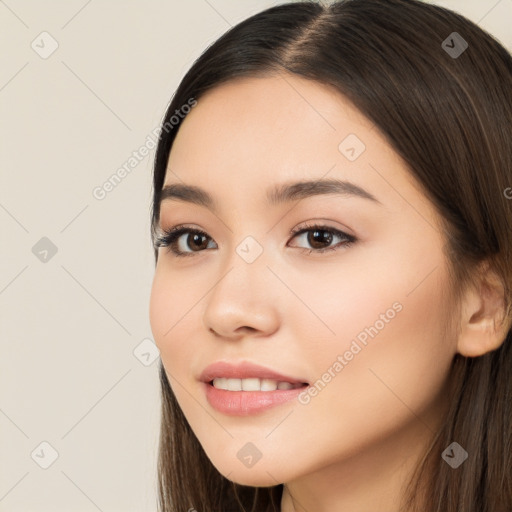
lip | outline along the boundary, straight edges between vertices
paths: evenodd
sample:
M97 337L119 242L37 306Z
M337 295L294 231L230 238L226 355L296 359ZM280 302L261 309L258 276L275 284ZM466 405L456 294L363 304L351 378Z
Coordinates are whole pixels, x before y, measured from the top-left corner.
M307 384L307 380L285 375L266 367L255 364L247 361L243 361L238 363L231 363L224 361L218 361L206 367L200 375L199 380L206 383L210 383L213 379L222 377L243 379L250 378L271 379L280 382L289 382L292 384Z
M297 397L308 385L306 380L285 375L266 367L258 365L245 361L236 364L220 361L206 367L199 377L208 402L213 408L224 414L234 416L246 416L263 412L269 409L290 401ZM250 378L271 379L280 382L289 382L293 384L306 384L303 386L295 389L267 391L229 391L215 388L212 383L213 379L219 377L245 379Z

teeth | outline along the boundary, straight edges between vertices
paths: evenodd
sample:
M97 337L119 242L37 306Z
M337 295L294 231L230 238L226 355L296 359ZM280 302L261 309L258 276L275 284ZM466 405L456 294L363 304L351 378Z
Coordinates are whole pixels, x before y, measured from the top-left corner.
M233 391L264 391L285 390L301 387L301 384L294 384L287 382L280 382L275 380L269 379L249 378L245 379L227 378L215 378L213 381L213 386L218 389Z
M278 382L270 379L261 379L261 391L273 391L277 389L278 387Z
M241 383L241 387L243 391L259 391L260 389L260 379L258 378L247 378L249 379L244 379L240 381ZM238 379L234 379L232 380L236 380Z
M227 380L226 378L227 384L227 389L230 391L241 391L242 389L242 381L239 379L234 379L228 378Z

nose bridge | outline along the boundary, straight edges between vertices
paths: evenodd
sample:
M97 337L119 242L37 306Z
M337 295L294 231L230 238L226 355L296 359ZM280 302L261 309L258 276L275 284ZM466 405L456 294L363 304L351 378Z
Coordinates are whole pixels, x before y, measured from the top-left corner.
M204 314L204 320L207 328L211 328L216 332L225 336L232 334L240 327L249 327L256 330L270 332L275 328L277 317L276 303L273 299L269 284L270 273L267 267L268 261L268 255L263 246L263 241L259 242L254 235L245 235L242 240L232 247L228 253L221 256L222 262L219 266L219 277L207 299L207 304Z
M253 235L246 235L242 240L232 247L229 252L221 257L224 261L221 264L223 278L218 283L213 291L219 295L225 293L229 296L246 297L256 298L259 289L265 288L264 283L268 280L267 257L267 253L263 245L263 239L261 242ZM264 286L255 286L259 284ZM253 293L250 293L252 288Z

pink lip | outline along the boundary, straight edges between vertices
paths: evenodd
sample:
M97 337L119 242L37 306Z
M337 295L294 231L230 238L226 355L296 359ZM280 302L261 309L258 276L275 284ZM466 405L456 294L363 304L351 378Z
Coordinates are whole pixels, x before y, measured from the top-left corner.
M299 388L286 390L264 391L233 391L218 389L209 383L202 383L208 402L213 408L222 413L233 416L246 416L259 413L289 401L295 398L306 389L307 385Z
M218 411L228 415L239 416L245 416L262 412L271 408L289 401L295 398L308 386L304 379L299 379L281 374L265 367L246 362L235 364L224 362L217 362L205 368L198 379L203 382L203 387L209 404ZM249 378L271 379L280 382L289 382L293 384L302 383L307 385L295 389L268 391L233 391L217 389L212 384L213 379L219 377L244 379Z
M271 379L280 382L289 382L293 384L302 383L307 383L305 379L296 378L276 372L268 368L245 361L236 364L220 361L208 366L204 369L199 378L200 381L208 383L215 378L225 377L228 378L237 378L241 379L250 378Z

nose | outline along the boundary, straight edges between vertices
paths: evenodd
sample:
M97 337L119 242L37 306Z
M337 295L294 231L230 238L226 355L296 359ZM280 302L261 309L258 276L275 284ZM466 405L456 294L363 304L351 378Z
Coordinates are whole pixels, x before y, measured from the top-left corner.
M261 336L269 336L279 328L279 304L276 279L267 267L268 260L264 257L265 252L252 263L248 263L234 251L222 267L223 271L213 288L206 298L206 305L203 315L203 322L208 331L226 339L238 339L244 335Z

